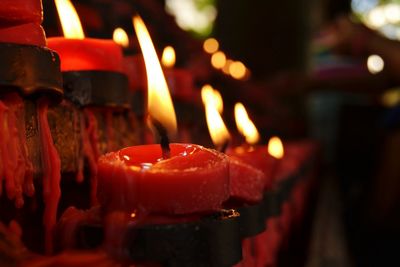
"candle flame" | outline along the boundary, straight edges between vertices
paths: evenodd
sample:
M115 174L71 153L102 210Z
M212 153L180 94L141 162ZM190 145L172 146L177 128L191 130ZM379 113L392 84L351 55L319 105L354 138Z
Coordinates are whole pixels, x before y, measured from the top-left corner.
M210 105L206 105L205 107L207 124L211 138L213 142L216 147L221 147L225 145L228 141L230 139L230 135L225 125L221 116L218 111L214 107Z
M129 38L125 30L119 27L115 29L113 33L113 38L114 42L115 42L121 46L125 48L127 48L129 45Z
M278 137L275 136L270 138L268 145L268 153L272 156L277 159L279 159L283 158L284 154L284 148L281 139Z
M211 85L207 84L202 87L201 92L202 101L205 106L208 105L213 105L217 110L221 115L223 111L223 102L222 97L218 90L215 90Z
M164 75L149 33L143 21L138 15L133 18L133 25L143 54L147 76L148 90L147 105L150 119L159 123L166 129L168 133L172 135L176 133L177 125L175 112L172 101Z
M84 35L82 26L78 15L72 3L68 0L55 0L55 4L59 15L62 28L65 38L72 39L84 39L85 35Z
M204 85L201 92L202 96L203 103L205 107L206 117L208 127L211 138L213 142L216 147L223 147L227 143L230 138L230 135L217 107L220 107L222 113L222 100L221 96L218 91L214 90L210 85ZM215 95L219 95L220 100L216 100L219 98ZM220 101L220 104L217 102ZM214 93L217 92L218 94Z
M163 51L162 58L162 65L165 67L170 68L174 67L176 59L175 51L173 47L171 46L166 46Z
M247 112L243 104L241 103L236 103L234 108L235 118L236 125L238 130L245 138L247 143L252 145L257 143L259 141L260 137L259 133L256 127L252 121L249 117Z

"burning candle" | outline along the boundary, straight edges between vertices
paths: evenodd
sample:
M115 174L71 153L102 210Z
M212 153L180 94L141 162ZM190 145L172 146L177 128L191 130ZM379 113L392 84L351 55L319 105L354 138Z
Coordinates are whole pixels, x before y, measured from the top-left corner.
M111 40L106 40L85 38L79 18L74 8L69 0L56 0L55 3L60 16L60 19L65 37L56 37L48 39L48 46L59 53L61 60L61 68L63 72L72 71L107 71L123 73L123 59L121 47Z
M181 68L175 68L176 56L175 50L172 46L168 46L164 48L162 55L162 65L164 66L164 70L165 74L172 96L176 98L177 100L181 100L189 102L193 102L195 93L193 89L194 84L193 77L189 71Z
M231 201L242 201L253 204L261 201L262 197L263 189L265 185L265 175L260 171L239 159L231 157L230 160L230 175L231 179L230 188L230 195ZM224 151L228 144L230 139L230 135L226 127L220 114L223 108L222 99L218 91L207 85L202 88L202 99L205 106L207 123L211 138L215 146L220 150Z
M150 145L131 147L106 155L99 160L99 168L98 172L99 184L98 196L101 203L107 210L120 210L132 212L171 214L184 214L209 212L218 210L229 195L229 165L227 157L223 154L193 144L169 144L169 139L176 131L177 124L172 102L160 63L145 24L140 17L134 17L133 22L143 54L147 73L148 91L148 117L149 123L159 135L161 145Z

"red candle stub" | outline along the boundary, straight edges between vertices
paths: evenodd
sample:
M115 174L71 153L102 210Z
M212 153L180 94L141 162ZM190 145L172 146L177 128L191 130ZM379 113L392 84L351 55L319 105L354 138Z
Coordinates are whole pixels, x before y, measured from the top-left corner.
M231 198L233 198L250 203L256 203L262 200L263 194L263 190L267 181L266 177L263 172L242 161L231 159L230 162L230 190Z
M42 46L46 46L46 38L45 33L41 25L34 23L27 23L25 24L15 25L3 28L4 27L0 27L0 42L5 43L10 43L31 45Z
M1 0L0 7L0 21L1 25L8 25L24 23L34 23L41 24L43 16L42 7L42 0Z
M170 144L171 154L170 159L162 159L162 153L160 145L154 144L126 148L100 157L98 167L98 198L101 205L108 211L121 210L129 212L143 211L148 213L171 214L186 214L208 212L219 210L222 204L229 196L229 161L227 156L214 150L207 149L201 146L190 144Z
M267 189L271 188L274 177L274 172L276 160L268 154L268 150L266 146L259 146L255 147L245 146L241 146L234 149L227 151L227 154L231 157L242 161L246 163L263 172L266 177L265 188L263 189Z
M87 71L89 70L118 72L123 73L123 56L121 47L112 40L107 40L86 38L82 40L78 39L67 39L62 37L48 38L48 47L53 50L54 50L59 54L61 61L61 71L65 72L68 71Z

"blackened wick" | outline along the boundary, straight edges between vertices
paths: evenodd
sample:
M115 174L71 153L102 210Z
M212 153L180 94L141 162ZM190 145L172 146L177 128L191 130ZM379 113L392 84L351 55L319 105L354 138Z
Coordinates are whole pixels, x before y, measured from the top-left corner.
M160 137L160 143L162 150L162 155L163 159L171 158L170 157L170 148L169 144L170 144L167 131L165 127L159 122L156 120L152 119L152 123L154 126L157 132Z

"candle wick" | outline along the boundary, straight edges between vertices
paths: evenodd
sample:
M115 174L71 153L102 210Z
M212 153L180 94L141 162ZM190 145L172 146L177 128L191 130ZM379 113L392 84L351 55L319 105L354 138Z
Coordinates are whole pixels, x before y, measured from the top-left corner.
M158 121L153 119L152 122L152 123L155 128L157 132L160 137L160 143L162 151L162 155L163 159L167 159L170 158L170 148L169 144L170 144L167 131L165 127L159 122Z
M219 151L223 153L225 153L226 150L229 144L229 140L228 140L222 144L218 150Z

